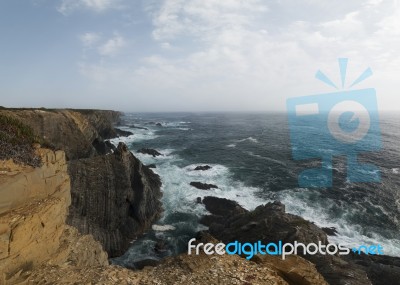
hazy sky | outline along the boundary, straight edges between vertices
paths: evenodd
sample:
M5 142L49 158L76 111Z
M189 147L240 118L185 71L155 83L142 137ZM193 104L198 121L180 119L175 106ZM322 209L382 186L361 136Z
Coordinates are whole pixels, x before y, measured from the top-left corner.
M290 97L331 92L336 90L315 79L314 75L319 68L336 83L341 82L336 58L349 57L347 83L353 81L369 66L375 74L354 88L376 87L380 110L400 108L400 2L395 0L341 1L315 0L185 0L144 1L136 0L0 0L0 105L9 106L105 108L127 111L214 111L285 110L285 99Z

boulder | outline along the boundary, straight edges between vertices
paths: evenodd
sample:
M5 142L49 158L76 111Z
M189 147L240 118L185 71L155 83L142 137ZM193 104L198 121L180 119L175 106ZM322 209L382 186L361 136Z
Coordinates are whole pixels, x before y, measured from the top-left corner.
M197 170L203 171L211 169L212 167L208 165L200 165L202 166L198 166L193 170L199 171Z
M127 137L131 135L133 135L133 133L129 131L122 130L117 128L114 128L118 137Z
M199 182L190 182L190 185L196 188L203 190L208 190L213 188L218 189L218 186L214 185L215 184L210 184Z
M152 155L154 157L163 155L161 153L154 149L148 148L141 148L143 149L139 149L138 152L139 153Z

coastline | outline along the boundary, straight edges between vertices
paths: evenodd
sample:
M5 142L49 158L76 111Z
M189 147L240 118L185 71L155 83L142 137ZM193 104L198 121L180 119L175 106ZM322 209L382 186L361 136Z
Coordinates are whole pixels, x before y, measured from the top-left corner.
M18 256L18 245L14 251L9 249L1 253L0 268L5 268L3 279L4 284L17 284L34 276L38 278L53 266L52 270L63 272L62 264L70 262L69 267L82 270L82 278L86 278L83 273L86 269L95 274L94 266L104 266L101 270L121 273L126 279L131 278L133 283L141 282L153 274L156 280L163 271L173 267L180 262L191 264L195 261L207 268L215 266L207 256L189 257L184 254L164 261L156 267L136 272L113 266L107 267L108 262L104 250L108 251L108 257L121 255L127 248L132 240L146 232L161 215L162 206L159 200L161 196L161 180L151 169L141 163L127 148L125 144L120 144L114 149L104 141L118 136L119 130L114 127L115 123L119 122L121 113L112 111L85 110L1 109L0 114L16 118L33 129L36 135L44 140L54 150L42 150L43 173L48 173L51 165L61 161L62 166L52 172L62 175L65 179L60 183L69 185L61 191L59 180L53 182L49 180L54 174L42 177L50 190L45 196L36 195L31 199L41 203L49 200L59 203L60 220L54 223L54 227L67 228L52 236L53 246L49 255L35 250L26 252L26 260L10 262L14 254ZM307 261L299 257L295 262L291 259L286 268L273 266L270 261L259 261L257 266L239 257L228 257L224 256L218 259L219 263L233 266L234 262L241 264L243 270L249 267L262 268L275 279L274 284L300 284L290 273L297 264L303 264L305 271L296 273L304 278L303 284L341 284L348 282L355 284L393 284L399 267L399 259L387 257L374 258L353 256L347 259L333 258L333 261L322 257ZM291 233L304 230L302 237L309 241L329 240L322 230L301 218L285 213L284 206L268 205L258 209L262 213L255 215L238 207L234 212L222 208L222 212L214 213L208 209L212 215L205 217L203 221L209 228L209 233L218 240L241 239L248 235L261 240L263 232L283 232L276 227L286 227L286 236L278 238L283 239ZM8 224L11 217L4 214L18 213L18 209L24 209L22 215L32 215L31 211L42 211L42 207L26 207L29 202L23 201L8 209L1 216L1 234L7 245L0 248L14 247L12 237L17 226ZM85 254L79 254L80 249L72 248L77 239L71 239L67 252L60 253L61 246L68 238L67 231L77 231L65 225L65 219L69 225L79 229L78 239L83 240L87 238L90 242L82 241L91 247L84 250ZM28 175L33 169L22 169L15 165L11 167L3 163L2 168L2 190L17 178L16 174ZM229 239L222 234L228 232L229 226L243 220L242 227L256 222L254 216L259 217L264 216L272 226L253 232L247 227L244 231L237 228L232 228ZM48 233L41 230L48 227L42 225L43 221L31 219L25 222L39 238ZM187 272L176 272L176 281L183 276L200 272L201 268L193 268ZM28 259L37 259L36 263L28 266ZM31 184L26 184L23 188L31 192ZM100 252L95 240L99 241L103 249ZM44 211L44 216L50 217L55 214ZM86 254L94 248L95 257ZM278 239L271 235L265 241ZM37 247L27 242L24 247ZM62 200L57 196L59 192L64 195ZM241 270L237 271L229 274L239 274ZM180 284L167 282L159 284ZM72 195L71 206L67 210ZM291 224L294 218L296 227Z

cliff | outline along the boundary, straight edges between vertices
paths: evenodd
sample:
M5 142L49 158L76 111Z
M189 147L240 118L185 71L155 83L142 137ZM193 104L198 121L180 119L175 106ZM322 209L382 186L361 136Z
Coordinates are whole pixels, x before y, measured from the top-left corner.
M34 137L33 141L40 143L47 147L65 152L67 163L66 168L71 179L71 187L72 203L70 207L67 223L77 228L81 233L93 235L102 245L111 257L122 254L128 248L131 241L145 232L160 215L163 207L159 201L161 194L160 188L161 184L160 178L133 156L125 146L121 145L112 153L111 147L104 143L105 139L117 137L121 131L113 127L120 119L121 113L114 111L90 110L61 110L29 109L1 109L0 116L7 118L11 118L27 126L32 130L32 134L28 131L29 135ZM30 200L30 195L36 197L38 193L26 191L26 186L15 184L15 195L1 203L11 203L7 209L13 208L19 199ZM16 159L18 151L14 151L10 154L12 158ZM16 122L15 124L23 130L27 129Z
M0 162L0 195L1 199L0 216L0 273L0 284L12 283L12 279L21 272L37 267L41 264L51 262L57 264L62 264L74 259L74 254L77 250L77 246L85 240L86 249L77 264L92 265L108 265L107 255L102 249L101 245L89 236L82 236L75 230L67 226L65 222L70 202L70 180L67 170L67 165L64 152L38 148L35 153L42 159L42 165L39 169L31 166L23 166L16 164L11 160Z
M137 237L150 227L153 221L157 220L161 213L160 190L161 183L158 175L142 164L127 148L124 144L120 143L113 154L86 159L71 161L68 168L72 183L72 202L67 222L83 233L89 233L99 240L110 256L118 256L124 253L132 240Z

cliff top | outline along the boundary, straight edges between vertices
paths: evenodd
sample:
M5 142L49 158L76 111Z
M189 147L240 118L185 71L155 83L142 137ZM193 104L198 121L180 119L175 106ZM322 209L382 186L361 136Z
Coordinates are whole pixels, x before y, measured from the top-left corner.
M36 167L41 166L41 162L40 158L35 154L33 146L34 143L40 143L40 139L35 135L33 129L23 123L17 119L0 113L0 160L6 160L13 159L16 163L25 164Z

